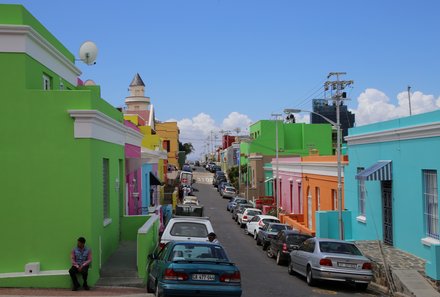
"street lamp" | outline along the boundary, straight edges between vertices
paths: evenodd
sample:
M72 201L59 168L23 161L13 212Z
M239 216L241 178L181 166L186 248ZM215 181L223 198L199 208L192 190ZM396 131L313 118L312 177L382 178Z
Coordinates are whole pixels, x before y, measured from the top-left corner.
M319 116L328 122L334 127L336 128L337 132L337 146L336 150L337 158L337 190L338 212L338 217L339 237L342 241L344 238L344 231L342 215L342 174L341 151L340 135L341 133L340 125L339 116L337 118L337 122L336 123L328 118L316 112L299 109L284 109L284 112L288 114L293 113L308 112Z
M279 177L279 157L278 138L278 121L279 117L283 114L271 114L271 116L275 117L276 122L275 135L276 138L275 143L276 149L275 147L276 153L276 173L275 186L276 208L276 215L278 218L279 200L279 194L281 189L279 189L279 181L278 183Z

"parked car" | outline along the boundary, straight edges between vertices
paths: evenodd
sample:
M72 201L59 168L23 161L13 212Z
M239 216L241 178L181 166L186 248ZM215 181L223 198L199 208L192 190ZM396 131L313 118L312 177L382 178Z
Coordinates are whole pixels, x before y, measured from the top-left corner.
M245 230L245 234L249 234L253 236L255 240L257 238L257 234L260 228L264 226L265 224L270 223L274 223L274 222L278 223L281 221L276 217L268 215L256 215L250 220L246 223Z
M231 198L227 205L226 210L230 212L232 212L234 207L238 204L244 204L249 202L244 198L240 197L233 197L235 198Z
M239 269L230 261L221 245L205 242L169 242L163 249L148 256L151 262L148 266L147 277L147 291L150 293L156 293L155 296L232 296L240 297L242 293L241 284L241 277Z
M231 198L237 195L235 187L231 186L226 186L225 189L220 192L221 196L224 198Z
M214 175L212 183L215 186L213 187L218 187L218 185L222 182L226 182L227 180L226 176L223 171L219 171L214 174Z
M228 186L232 186L233 185L226 181L221 181L218 185L217 190L220 194L221 196L221 192L224 188L224 187Z
M270 242L266 252L268 257L272 258L276 257L276 262L278 265L282 265L288 261L290 252L298 248L303 242L312 237L309 235L303 234L296 230L280 230L275 238L269 238Z
M307 283L311 286L315 284L316 280L346 281L355 282L356 288L365 290L372 279L373 275L371 261L363 255L354 243L330 239L310 238L303 242L297 250L292 251L289 258L288 271L291 275L296 272L306 277Z
M196 196L192 196L188 195L189 196L185 196L182 201L182 204L186 204L199 205L199 202L197 197Z
M213 173L218 172L216 171L221 171L221 167L217 165L213 165L210 167L210 171Z
M235 208L233 209L232 214L232 219L237 222L238 216L238 214L243 212L246 208L252 208L253 206L252 204L248 203L244 203L242 204L237 204Z
M200 161L195 161L195 165L196 167L200 167Z
M239 227L244 227L248 221L250 221L254 216L263 214L261 213L263 212L259 209L253 208L247 208L242 212L244 213L238 213L237 216L237 223L241 226Z
M160 245L163 246L168 242L173 240L178 241L186 240L193 241L207 241L207 236L210 232L214 232L212 225L208 218L202 217L186 217L182 218L174 217L176 218L171 218L165 228L160 240Z
M184 164L182 168L182 171L191 172L192 172L192 169L190 165L188 164Z
M290 230L293 228L292 227L286 224L276 223L269 223L267 224L266 224L258 231L256 240L256 244L262 246L263 250L266 250L270 243L270 239L276 238L277 235L279 231L284 230Z

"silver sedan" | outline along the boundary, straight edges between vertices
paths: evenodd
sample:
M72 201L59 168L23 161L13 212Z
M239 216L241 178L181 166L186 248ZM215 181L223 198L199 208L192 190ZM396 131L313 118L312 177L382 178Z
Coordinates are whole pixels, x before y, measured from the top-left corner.
M306 277L307 283L312 286L319 280L344 281L355 283L356 287L360 289L365 290L372 279L373 275L371 261L363 255L361 251L357 248L355 244L348 242L339 240L315 238L310 238L302 243L297 250L291 251L288 266L289 274L297 273Z

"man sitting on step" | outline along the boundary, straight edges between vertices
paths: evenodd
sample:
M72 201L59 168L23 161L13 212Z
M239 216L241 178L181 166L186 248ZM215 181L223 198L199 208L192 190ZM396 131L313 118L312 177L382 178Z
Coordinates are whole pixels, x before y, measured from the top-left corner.
M86 241L84 237L79 237L77 241L77 247L74 248L71 253L71 260L72 266L69 271L69 273L73 283L73 291L77 291L80 286L76 274L79 273L82 275L83 281L83 287L85 290L89 290L89 287L87 283L88 270L92 260L92 254L90 249L84 245Z

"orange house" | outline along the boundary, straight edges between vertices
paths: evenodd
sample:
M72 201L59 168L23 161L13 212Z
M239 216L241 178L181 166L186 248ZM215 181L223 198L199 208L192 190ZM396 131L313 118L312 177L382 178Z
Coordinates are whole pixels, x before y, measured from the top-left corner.
M336 156L307 156L301 158L300 166L294 166L301 171L301 197L293 197L298 200L301 207L299 214L286 214L282 215L281 220L295 228L300 230L305 233L315 235L315 215L316 211L338 210L337 191L337 160ZM342 156L343 165L348 164L348 156ZM344 194L342 191L342 208L344 208ZM343 177L342 179L342 190L343 188Z

